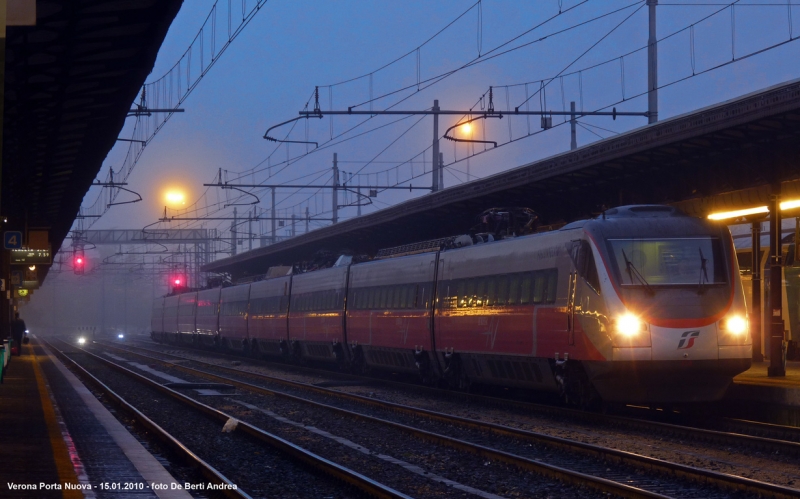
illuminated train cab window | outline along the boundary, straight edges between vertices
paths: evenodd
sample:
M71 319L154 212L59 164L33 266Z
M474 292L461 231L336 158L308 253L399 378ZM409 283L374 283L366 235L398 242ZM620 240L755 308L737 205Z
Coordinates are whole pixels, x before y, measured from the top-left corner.
M542 270L500 275L451 280L440 284L449 294L448 298L442 301L445 306L462 308L471 307L487 307L516 305L549 304L554 303L556 299L557 280L558 272L556 268Z
M659 285L678 285L723 284L728 280L720 240L716 238L676 238L674 239L612 239L608 241L618 282L626 286Z

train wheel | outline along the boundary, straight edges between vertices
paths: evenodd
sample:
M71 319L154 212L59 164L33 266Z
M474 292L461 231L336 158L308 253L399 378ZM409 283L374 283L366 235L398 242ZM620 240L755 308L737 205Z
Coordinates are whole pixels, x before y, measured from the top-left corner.
M292 358L293 362L299 365L305 365L305 360L302 355L302 348L300 342L296 341L292 343Z
M445 357L446 362L446 366L444 374L444 380L446 381L448 388L461 391L469 391L471 387L471 382L464 372L460 356L456 353L453 353Z
M353 361L351 365L351 370L353 374L362 375L368 375L371 370L366 361L363 349L360 345L355 347L354 352L354 357Z
M252 340L251 346L250 349L252 358L257 359L263 358L262 357L258 343L256 340Z
M602 408L602 400L599 395L591 384L581 364L571 361L569 361L557 366L557 373L556 378L561 387L561 397L566 404L576 406L583 410L598 410Z

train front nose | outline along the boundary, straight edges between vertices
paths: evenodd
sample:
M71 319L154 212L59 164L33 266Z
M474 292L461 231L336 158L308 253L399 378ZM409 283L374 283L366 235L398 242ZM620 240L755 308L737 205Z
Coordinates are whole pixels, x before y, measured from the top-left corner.
M651 336L653 345L652 360L657 361L713 360L719 359L719 348L716 324L712 323L708 325L699 327L665 327L651 326Z
M642 326L641 334L637 334L638 343L623 347L616 345L612 362L587 365L587 370L602 398L610 402L677 404L721 400L734 375L751 367L752 345L746 327L746 318L732 315L719 321L696 327L661 327L650 324Z

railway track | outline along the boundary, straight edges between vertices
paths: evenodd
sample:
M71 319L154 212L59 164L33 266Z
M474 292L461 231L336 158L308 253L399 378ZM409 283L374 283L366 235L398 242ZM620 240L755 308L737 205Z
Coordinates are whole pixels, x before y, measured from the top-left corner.
M367 497L393 499L407 499L411 497L251 425L234 419L229 415L162 385L123 367L109 362L90 353L84 352L90 359L123 374L127 379L158 393L162 397L157 405L167 401L191 408L210 424L205 424L181 411L179 418L193 420L198 426L192 426L197 434L205 430L218 433L221 426L231 421L237 422L229 431L239 445L246 442L276 455L279 460L292 463L302 477L294 478L293 482L314 481L316 485L304 491L317 495L335 497ZM45 345L52 351L72 370L98 393L129 415L154 438L172 450L185 462L200 472L209 482L217 485L211 493L227 497L246 498L265 495L260 493L252 496L238 485L239 481L225 475L209 462L214 457L204 459L183 442L141 411L84 367L67 353L44 341ZM329 483L319 484L321 475L338 485L331 489ZM288 497L282 489L277 495L266 493L270 497ZM307 496L301 491L299 497ZM154 397L152 393L145 397Z
M262 361L269 365L277 366L287 371L316 376L370 383L375 382L407 391L411 390L440 399L446 399L464 403L479 404L488 407L498 407L523 411L562 419L566 418L594 425L601 424L650 432L657 432L672 437L739 448L743 447L758 451L800 456L800 428L724 417L705 418L687 417L673 417L681 423L654 420L651 410L632 411L635 415L630 417L577 410L550 404L542 404L441 389L389 380L381 378L377 379L346 373L335 372L300 366ZM216 366L218 364L151 348L162 344L143 342L147 347L125 345L148 353L166 355ZM201 350L201 355L211 355L236 362L248 359L238 356ZM271 377L272 381L281 382L283 378ZM193 350L178 344L175 348ZM119 344L104 343L111 348Z
M660 496L697 497L728 497L731 493L767 497L799 497L800 490L618 450L511 427L378 400L317 386L261 375L240 369L207 363L173 354L150 351L173 360L160 359L113 345L101 345L105 348L114 348L190 375L233 385L243 390L316 406L320 410L332 411L351 418L392 427L419 439L469 452L524 469L572 482L594 476L636 488L647 497ZM661 432L681 431L692 438L703 438L710 441L742 442L747 440L748 444L796 450L796 443L682 427L655 423ZM291 390L332 397L362 406L362 411L347 410L250 383L242 378L261 382L276 383ZM411 425L364 414L363 406L399 414L411 419ZM555 470L543 464L544 459L534 459L513 453L526 445L533 446L548 456L547 462L556 461ZM467 434L466 438L457 438L453 435L431 431L430 424L423 430L413 420L435 421L437 427L458 428L457 434ZM609 491L607 483L589 485L597 490L622 495L626 494ZM653 423L633 420L627 424L648 425ZM195 363L204 368L199 370L184 364ZM562 470L571 468L576 474L565 474ZM212 372L222 370L225 375Z

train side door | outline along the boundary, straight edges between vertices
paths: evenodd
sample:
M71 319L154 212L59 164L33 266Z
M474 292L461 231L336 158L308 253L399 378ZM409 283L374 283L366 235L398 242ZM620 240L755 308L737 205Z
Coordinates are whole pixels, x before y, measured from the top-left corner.
M592 257L591 249L587 241L583 240L573 240L570 244L570 256L573 264L573 268L569 275L568 300L568 337L569 345L574 345L575 330L576 310L579 306L581 292L578 277L586 275L586 270Z

